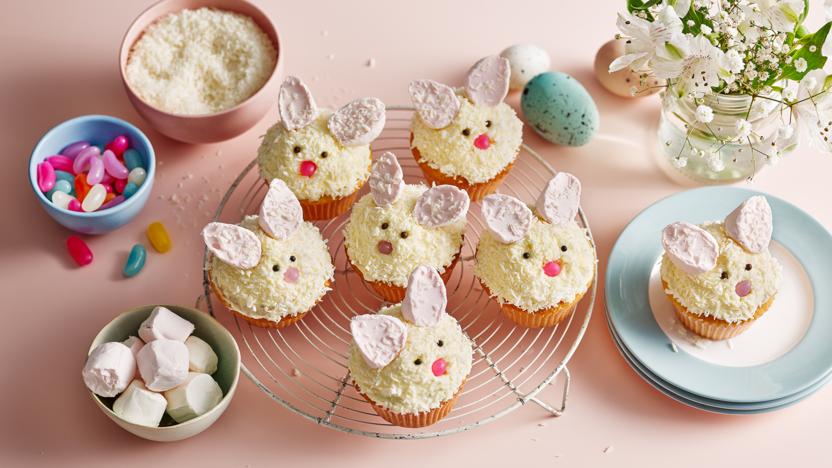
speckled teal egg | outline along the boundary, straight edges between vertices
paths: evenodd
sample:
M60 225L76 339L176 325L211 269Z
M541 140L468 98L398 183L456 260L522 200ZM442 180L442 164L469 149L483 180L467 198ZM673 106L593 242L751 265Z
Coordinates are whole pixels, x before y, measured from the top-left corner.
M578 146L586 144L594 136L599 124L599 116L597 108L591 96L579 82L568 74L556 72L545 72L534 77L525 87L522 93L521 106L526 121L537 133L547 140L561 145Z

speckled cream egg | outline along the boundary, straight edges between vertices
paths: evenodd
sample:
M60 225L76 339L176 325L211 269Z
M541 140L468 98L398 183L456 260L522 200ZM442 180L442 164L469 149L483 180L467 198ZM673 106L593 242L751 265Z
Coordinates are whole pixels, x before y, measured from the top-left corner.
M526 122L545 139L554 143L571 146L583 146L594 136L599 124L599 114L595 103L590 95L578 81L568 74L557 72L547 72L538 75L528 82L522 93L521 106Z
M510 90L520 90L535 76L541 73L548 71L550 67L550 58L547 52L542 48L538 46L530 44L515 44L503 50L500 55L509 61L511 70L510 79Z
M605 43L597 52L594 63L594 69L597 80L607 90L620 97L641 97L654 94L659 91L659 80L651 75L646 75L643 80L639 73L634 72L628 68L623 69L613 73L609 73L609 65L617 58L625 54L624 41L614 39ZM637 94L631 93L634 88Z

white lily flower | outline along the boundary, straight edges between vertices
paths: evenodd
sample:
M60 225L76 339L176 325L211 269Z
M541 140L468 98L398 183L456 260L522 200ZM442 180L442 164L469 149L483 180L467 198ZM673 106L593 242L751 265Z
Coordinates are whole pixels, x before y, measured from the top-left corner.
M748 0L748 5L742 9L746 14L748 19L759 25L768 27L776 31L783 32L789 32L793 30L803 11L805 5L803 0Z
M832 152L832 135L830 131L832 127L832 95L828 92L823 90L827 75L823 70L818 69L810 72L802 79L798 87L796 102L792 107L792 113L801 135L812 143L816 148L826 152Z
M653 23L628 13L618 15L617 26L627 38L624 55L611 62L609 69L611 73L628 67L635 71L645 71L656 60L674 60L678 61L683 58L687 40L682 32L683 24L673 8L667 6L659 12Z
M706 38L700 35L690 39L686 56L681 61L656 61L653 65L654 74L657 78L664 79L678 78L674 84L680 95L691 93L697 99L712 92L712 88L720 86L720 78L726 78L732 76L729 70L725 68L724 52L715 46Z

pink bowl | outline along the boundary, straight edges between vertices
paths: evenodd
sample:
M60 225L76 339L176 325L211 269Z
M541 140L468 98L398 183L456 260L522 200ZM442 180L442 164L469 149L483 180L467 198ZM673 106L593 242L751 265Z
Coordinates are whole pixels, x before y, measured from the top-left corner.
M209 143L227 140L248 130L258 122L276 100L279 89L279 77L281 66L281 55L279 38L277 30L268 16L256 6L244 0L163 0L150 7L138 16L128 29L123 39L119 56L121 77L130 101L138 112L153 128L171 138L188 143ZM266 83L253 95L238 105L218 113L198 115L175 114L158 109L141 100L131 88L126 78L125 70L130 50L146 28L157 19L167 14L187 9L195 9L201 7L210 7L240 13L252 18L259 27L271 38L277 52L277 58L275 67Z

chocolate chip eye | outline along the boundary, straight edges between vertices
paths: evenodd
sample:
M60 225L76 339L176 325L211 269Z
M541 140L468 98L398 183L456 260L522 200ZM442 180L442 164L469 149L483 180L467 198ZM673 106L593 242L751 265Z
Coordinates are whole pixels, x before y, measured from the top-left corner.
M420 365L422 364L422 360L419 358L417 358L414 362L415 365Z
M293 255L289 257L289 258L291 262L295 262L296 261L296 257Z
M323 151L320 155L320 156L322 159L326 159L328 157L328 153L327 151Z
M485 125L488 129L489 128L492 126L492 121L488 120L487 119Z
M278 264L274 264L272 268L273 272L277 272L280 271L280 266Z
M523 258L525 259L529 259L531 257L531 253L529 252L524 252L522 255Z
M462 130L462 134L465 136L470 136L471 132L471 130L470 128L466 128Z
M402 239L406 239L409 235L410 234L406 231L402 231L400 234L400 236Z
M385 230L389 227L389 223L387 222L383 222L381 225L381 229L384 230Z
M721 279L728 279L730 275L729 274L727 271L723 271L721 274Z
M300 153L302 150L303 149L299 146L294 146L293 151L296 154Z
M560 248L560 249L562 252L566 252L568 249L566 245L562 245Z
M752 265L750 264L746 264L745 266L745 270L747 271L751 271L752 269Z
M442 347L444 344L443 340L440 340L437 342L437 346Z

